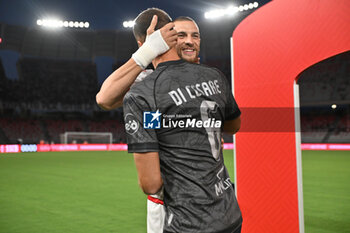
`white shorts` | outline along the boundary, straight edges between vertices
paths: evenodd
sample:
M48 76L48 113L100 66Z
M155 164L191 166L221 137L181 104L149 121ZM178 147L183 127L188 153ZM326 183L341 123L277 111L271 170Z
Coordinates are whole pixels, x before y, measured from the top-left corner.
M157 198L158 197L154 195L150 195L148 196L147 205L147 233L163 233L163 223L164 225L165 212L163 202L161 199Z

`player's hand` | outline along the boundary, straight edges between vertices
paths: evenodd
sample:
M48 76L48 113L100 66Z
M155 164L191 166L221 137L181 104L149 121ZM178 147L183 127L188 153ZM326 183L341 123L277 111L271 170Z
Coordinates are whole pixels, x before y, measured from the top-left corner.
M175 24L172 22L171 22L167 24L160 29L159 30L163 39L169 47L172 47L176 45L177 41L177 33L175 29L174 28ZM152 19L151 23L147 30L147 36L148 36L155 32L155 28L157 24L158 20L157 15L154 15Z
M142 46L132 55L133 60L143 69L144 69L151 63L153 59L169 50L170 47L168 43L172 46L176 43L176 39L174 39L173 34L177 34L171 30L172 25L165 25L162 29L154 31L155 27L157 23L157 16L153 16L150 26L147 30L147 34L146 39ZM166 40L163 38L162 31L164 33Z

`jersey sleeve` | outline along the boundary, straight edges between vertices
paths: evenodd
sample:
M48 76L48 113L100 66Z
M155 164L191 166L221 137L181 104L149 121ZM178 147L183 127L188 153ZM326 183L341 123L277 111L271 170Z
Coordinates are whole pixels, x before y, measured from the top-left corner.
M145 69L147 70L143 70L137 77L135 81L136 83L139 82L143 81L146 77L152 73L154 71L151 69Z
M128 92L124 98L123 105L124 115L125 129L127 138L128 150L129 153L140 152L138 153L147 152L159 152L158 140L154 129L144 129L143 124L143 112L151 111L151 107L145 98L137 94Z
M226 100L227 100L225 108L225 120L233 120L240 116L241 115L241 111L240 110L232 93L232 91L228 82L225 76L223 76L224 81L226 85Z

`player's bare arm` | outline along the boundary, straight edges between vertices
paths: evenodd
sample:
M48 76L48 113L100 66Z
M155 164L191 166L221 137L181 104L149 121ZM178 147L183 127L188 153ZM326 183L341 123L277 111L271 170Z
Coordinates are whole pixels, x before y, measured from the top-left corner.
M160 169L159 157L158 152L147 152L145 153L134 153L134 159L138 175L138 181L141 188L145 194L155 194L159 192L162 187L163 183L161 176Z
M137 77L142 70L142 68L136 64L133 59L129 59L126 63L112 73L103 83L100 90L96 96L96 102L102 109L107 110L111 110L120 107L122 104L123 97Z
M116 70L106 79L102 85L100 90L96 96L96 101L99 106L103 109L107 110L111 110L121 106L124 97L126 93L134 82L137 77L142 71L145 67L142 66L142 64L147 66L147 61L151 61L154 57L160 55L157 53L149 55L144 51L139 51L139 58L141 59L141 63L135 60L135 57L129 59L126 63ZM166 44L167 44L168 48L172 47L176 44L177 34L175 30L172 30L175 24L169 23L163 27L159 31L161 36ZM147 31L147 35L152 35L155 31L155 27L157 23L157 16L154 16L150 25ZM145 43L138 41L139 46L141 46ZM149 56L144 62L143 56ZM149 48L152 49L152 43L148 43L150 44ZM148 40L152 40L151 36ZM162 52L163 50L159 51Z
M238 132L241 126L241 120L240 116L232 120L228 120L224 122L224 127L223 131L227 133L234 134Z

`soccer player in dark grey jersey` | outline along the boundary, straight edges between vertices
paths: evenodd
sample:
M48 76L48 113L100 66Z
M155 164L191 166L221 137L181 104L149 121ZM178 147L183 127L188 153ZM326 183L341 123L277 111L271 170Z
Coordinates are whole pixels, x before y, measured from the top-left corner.
M222 130L233 133L239 129L240 121L240 111L233 97L226 79L218 70L202 65L188 63L179 59L174 48L153 60L153 65L158 68L143 81L135 84L124 98L124 115L126 126L129 153L133 151L140 185L144 192L150 194L158 192L163 184L164 188L164 201L166 212L164 232L230 232L239 232L242 220L240 211L234 195L234 191L227 171L224 165L222 153L220 149L220 139ZM144 112L149 112L152 116L151 122L159 120L160 129L145 129ZM145 17L149 17L148 25L154 13L150 17L145 13Z

